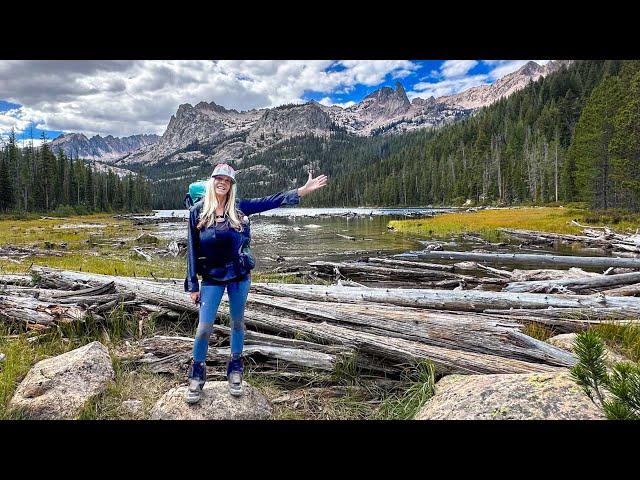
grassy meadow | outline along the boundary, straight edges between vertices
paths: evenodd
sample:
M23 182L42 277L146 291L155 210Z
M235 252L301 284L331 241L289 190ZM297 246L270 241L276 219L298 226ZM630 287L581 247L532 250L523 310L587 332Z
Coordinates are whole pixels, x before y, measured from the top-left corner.
M499 241L500 235L499 228L521 229L566 234L580 234L583 230L570 222L574 220L583 225L596 226L608 226L619 232L635 231L640 225L640 215L612 212L594 213L582 208L562 207L511 207L513 208L490 209L467 212L457 212L447 213L428 218L390 221L388 226L399 232L420 235L425 237L442 239L457 235L468 233L478 234L490 241Z

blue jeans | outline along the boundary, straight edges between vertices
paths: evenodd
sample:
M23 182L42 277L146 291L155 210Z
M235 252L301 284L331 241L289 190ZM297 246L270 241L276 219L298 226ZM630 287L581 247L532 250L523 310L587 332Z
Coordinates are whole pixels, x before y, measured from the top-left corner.
M205 361L209 342L216 316L225 288L227 289L229 300L231 323L231 354L238 354L242 352L244 341L244 310L251 282L249 277L239 282L234 282L227 285L201 285L200 297L199 320L193 348L193 357L195 362L201 362Z

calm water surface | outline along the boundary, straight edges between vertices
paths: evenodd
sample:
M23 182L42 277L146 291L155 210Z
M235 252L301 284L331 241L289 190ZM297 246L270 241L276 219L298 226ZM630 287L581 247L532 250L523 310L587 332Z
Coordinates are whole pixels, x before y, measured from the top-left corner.
M279 265L287 265L320 260L332 261L352 259L365 255L386 255L423 249L420 238L388 230L387 225L390 220L422 217L452 210L450 209L416 208L388 208L280 208L251 216L252 234L252 245L257 261L257 270L267 270ZM187 230L184 221L158 224L156 234L162 238L187 241ZM155 216L166 217L187 218L188 210L157 210ZM283 257L285 262L276 262L278 257Z

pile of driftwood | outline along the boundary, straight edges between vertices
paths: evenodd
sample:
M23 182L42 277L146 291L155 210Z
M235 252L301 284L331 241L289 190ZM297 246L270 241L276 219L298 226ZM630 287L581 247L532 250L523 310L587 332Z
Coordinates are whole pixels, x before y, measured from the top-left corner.
M254 282L244 315L247 329L245 354L263 374L307 378L314 372L330 374L343 362L354 364L380 379L397 378L404 369L427 359L433 363L438 373L517 373L555 370L575 364L574 355L523 334L526 323L545 325L560 333L580 331L595 323L616 321L636 323L640 317L640 258L441 251L427 249L414 255L415 259L368 257L346 262L317 261L305 265L279 266L274 273L326 280L333 285L303 285ZM56 324L85 321L89 313L96 321L108 322L111 310L118 308L135 313L142 323L151 316L173 320L187 318L195 328L199 309L183 291L182 279L162 280L111 276L33 267L35 283L20 275L0 277L0 321L21 323L31 330L45 330ZM135 360L158 372L183 371L190 359L193 338L157 335L138 342L142 352ZM229 329L221 324L216 326L207 359L214 372L224 375L224 364L229 354ZM225 296L218 316L227 321L228 305Z
M582 225L575 221L572 221L573 224L584 229L582 235L562 234L534 231L502 228L498 230L508 235L521 240L526 243L541 244L562 244L579 243L589 247L601 248L605 250L614 252L616 255L634 257L640 254L640 233L626 235L615 232L607 227L589 227Z
M34 247L24 246L14 246L8 245L0 246L0 260L8 260L15 263L19 263L24 260L30 257L59 256L59 257L64 255L65 251L52 250L53 246L54 245L45 243L46 244L44 249L33 246ZM59 248L66 248L66 244L61 244Z
M365 286L412 286L429 288L546 293L587 294L600 292L609 296L632 296L640 294L640 258L593 257L534 254L514 254L479 252L425 251L414 255L428 260L451 261L441 264L390 258L362 257L355 261L334 262L318 261L303 265L280 266L272 270L271 274L302 276L308 279L321 278L326 280L339 281L344 285ZM571 267L567 270L534 268L507 270L503 265L518 264L535 267L546 266ZM604 273L586 271L579 267L604 270ZM494 268L490 264L500 265L504 268Z
M407 367L424 360L433 362L438 373L506 373L550 371L571 365L576 361L571 354L523 334L523 323L512 320L505 308L544 308L548 305L560 305L563 309L583 305L569 296L502 293L500 302L490 296L491 292L417 289L388 289L336 286L269 284L253 284L245 313L247 331L245 354L266 371L299 375L309 374L309 370L331 372L342 361L351 361L380 378L397 376ZM154 282L150 280L73 272L38 267L33 269L38 279L37 287L8 286L0 295L0 320L27 323L30 328L45 328L56 322L80 321L87 312L99 317L116 305L136 312L187 314L195 321L198 309L183 291L180 281ZM138 359L159 371L183 369L191 354L192 338L155 336L139 343L146 352ZM208 358L212 365L221 365L228 356L228 329L219 325ZM219 315L225 319L228 306L224 298ZM629 298L617 298L618 307L626 308ZM502 308L500 313L484 314L487 308ZM579 327L580 323L568 320L569 324Z

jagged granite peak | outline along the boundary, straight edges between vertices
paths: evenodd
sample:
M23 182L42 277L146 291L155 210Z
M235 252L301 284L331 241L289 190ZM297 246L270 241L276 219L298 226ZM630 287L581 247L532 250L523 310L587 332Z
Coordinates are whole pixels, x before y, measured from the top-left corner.
M328 113L324 111L318 103L314 102L309 103L288 105L266 110L261 117L251 129L246 141L250 145L258 147L266 143L271 143L297 136L309 134L320 136L329 136L333 125L332 120Z
M544 66L542 66L533 61L528 61L527 63L518 69L515 73L522 75L531 76L544 72Z
M154 134L142 134L119 138L111 135L104 137L98 135L88 138L83 134L79 133L69 133L60 135L50 143L50 148L54 151L61 150L68 156L93 160L107 161L116 159L150 145L153 145L159 141L160 137Z
M62 143L64 142L79 141L87 141L88 139L84 134L80 133L63 133L51 141L54 142Z
M397 81L395 90L390 87L386 86L379 89L366 96L363 101L366 100L375 100L376 102L385 104L390 103L407 106L410 104L404 88L401 83Z
M435 97L433 96L432 96L427 99L426 99L419 97L415 97L410 103L414 106L431 106L435 105L436 101Z

